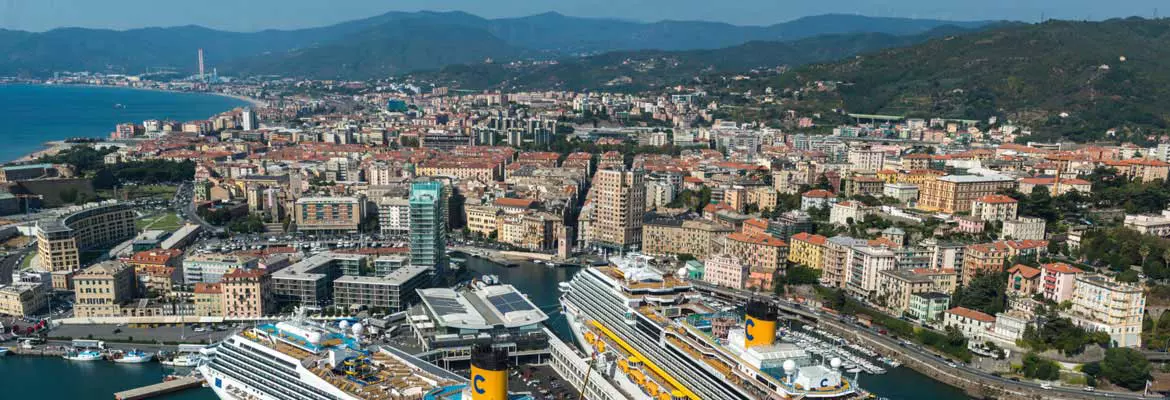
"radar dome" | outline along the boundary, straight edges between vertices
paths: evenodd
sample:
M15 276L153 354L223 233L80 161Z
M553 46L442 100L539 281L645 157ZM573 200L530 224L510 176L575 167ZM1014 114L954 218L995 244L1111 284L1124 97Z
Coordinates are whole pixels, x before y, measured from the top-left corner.
M340 320L339 327L343 330L348 329L350 325L350 322L347 320L342 320L341 322Z
M688 271L686 267L682 267L677 270L676 274L681 277L686 276Z
M782 365L783 368L786 373L791 373L795 371L796 369L796 362L793 360L786 360Z
M357 323L353 324L351 329L353 334L356 336L359 336L363 334L364 330L364 326L360 323Z
M830 361L830 365L833 369L837 369L841 367L843 361L839 358L832 358Z

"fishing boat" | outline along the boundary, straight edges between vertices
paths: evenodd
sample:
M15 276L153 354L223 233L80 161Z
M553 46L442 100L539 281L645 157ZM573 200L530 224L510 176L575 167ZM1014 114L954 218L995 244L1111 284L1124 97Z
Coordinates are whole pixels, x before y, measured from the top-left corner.
M10 351L8 348L4 347L0 347L0 357L7 356Z
M136 349L134 349L126 352L118 351L112 352L109 357L112 362L126 364L133 364L146 363L152 361L154 358L154 353L143 352Z
M63 356L64 359L72 361L97 361L103 358L101 353L96 350L87 350L89 349L81 350L75 349L66 352Z
M160 363L165 366L174 367L193 367L197 366L201 358L198 354L181 353L168 357L160 357Z

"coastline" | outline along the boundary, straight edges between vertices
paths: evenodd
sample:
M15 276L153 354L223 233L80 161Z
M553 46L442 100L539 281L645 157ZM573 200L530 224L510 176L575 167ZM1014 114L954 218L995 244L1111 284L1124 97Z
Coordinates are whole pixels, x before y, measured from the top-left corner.
M230 98L244 102L253 108L260 108L265 106L265 102L261 100L247 96L210 91L206 92L185 91L159 88L88 84L51 84L43 83L19 83L23 85L43 86L52 87L79 87L124 89L182 94L203 94ZM42 156L53 155L72 147L78 143L69 143L64 140L55 140L42 143L40 149L11 160L3 161L4 164L34 162ZM222 110L226 112L231 110Z

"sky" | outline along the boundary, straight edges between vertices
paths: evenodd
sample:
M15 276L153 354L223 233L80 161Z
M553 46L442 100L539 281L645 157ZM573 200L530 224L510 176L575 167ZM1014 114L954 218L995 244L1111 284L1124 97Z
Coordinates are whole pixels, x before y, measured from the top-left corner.
M768 25L811 15L837 13L916 18L963 20L1005 19L1037 22L1041 17L1062 19L1095 20L1136 15L1150 18L1160 4L1163 14L1170 13L1170 3L1165 0L840 0L513 0L138 0L0 0L0 28L34 31L43 31L60 27L79 27L125 29L156 26L199 25L231 31L253 31L267 29L288 29L319 26L376 15L387 11L460 10L488 18L513 17L554 11L571 16L617 18L642 21L675 20L700 20L724 22L741 25Z

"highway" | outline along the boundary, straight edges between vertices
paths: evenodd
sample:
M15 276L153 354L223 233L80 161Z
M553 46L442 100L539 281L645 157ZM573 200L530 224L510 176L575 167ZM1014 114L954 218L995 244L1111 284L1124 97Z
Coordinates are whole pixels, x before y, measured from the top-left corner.
M798 304L782 299L770 294L760 295L750 292L713 286L702 282L692 282L696 289L728 298L746 299L754 296L771 299L780 310L829 327L863 337L867 340L927 366L936 374L951 375L970 382L977 382L992 388L1008 391L1020 396L1041 398L1050 397L1077 399L1117 398L1122 399L1135 399L1158 398L1142 396L1140 393L1103 391L1087 392L1080 387L1066 388L1054 386L1050 389L1045 389L1038 383L1023 381L1015 381L988 373L957 362L953 368L944 358L917 345L902 346L900 342L892 337L878 333L872 329L853 323L841 322L837 317L806 308Z

